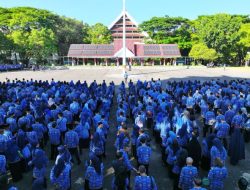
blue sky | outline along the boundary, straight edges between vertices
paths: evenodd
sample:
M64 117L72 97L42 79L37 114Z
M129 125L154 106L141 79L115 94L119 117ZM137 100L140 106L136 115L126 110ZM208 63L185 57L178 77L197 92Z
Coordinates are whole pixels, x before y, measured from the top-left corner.
M250 0L127 0L127 10L134 18L138 23L140 23L145 20L147 20L154 16L162 16L166 15L173 16L180 16L185 17L191 19L195 19L199 15L204 15L218 13L245 14L250 14ZM27 6L39 8L46 9L58 14L77 19L90 24L94 24L98 22L103 23L108 26L120 13L122 9L122 0L0 0L0 7L8 7Z

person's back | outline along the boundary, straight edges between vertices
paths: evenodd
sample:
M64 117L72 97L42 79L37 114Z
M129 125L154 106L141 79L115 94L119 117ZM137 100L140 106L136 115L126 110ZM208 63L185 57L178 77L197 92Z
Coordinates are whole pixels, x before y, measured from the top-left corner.
M189 190L194 187L193 181L196 176L197 178L198 173L197 168L193 166L192 167L193 159L189 157L186 159L187 165L188 166L183 167L181 171L179 183L179 187L183 190Z
M157 190L157 186L153 177L151 176L147 176L146 172L146 168L144 166L140 166L139 169L139 171L140 175L135 177L134 184L134 190Z
M78 146L79 140L78 135L75 131L71 130L67 132L66 131L65 138L65 146L66 144L68 148L76 148Z
M145 144L143 144L143 145L137 148L137 155L139 164L149 164L151 153L151 148L149 147Z
M112 164L113 169L114 167L114 172L115 174L113 182L113 189L118 190L125 190L127 185L127 168L123 160L123 155L120 151L119 153L118 151L117 156L118 159L113 161Z
M218 158L216 158L215 161L215 167L212 167L209 172L208 174L208 178L210 183L210 188L213 190L223 190L224 188L224 184L223 182L226 178L228 174L227 170L224 166L222 160Z

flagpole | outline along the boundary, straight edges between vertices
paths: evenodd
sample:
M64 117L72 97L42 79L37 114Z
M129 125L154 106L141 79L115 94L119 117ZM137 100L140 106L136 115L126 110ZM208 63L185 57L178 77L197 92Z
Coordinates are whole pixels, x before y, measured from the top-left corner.
M123 65L125 71L126 68L126 0L123 0Z

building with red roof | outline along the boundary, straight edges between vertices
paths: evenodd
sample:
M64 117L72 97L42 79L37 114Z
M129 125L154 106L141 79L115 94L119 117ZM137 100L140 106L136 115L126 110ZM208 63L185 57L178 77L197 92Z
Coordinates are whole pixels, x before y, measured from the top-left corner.
M169 62L173 62L176 58L181 57L180 51L177 44L145 44L144 41L150 37L146 32L140 32L138 25L131 15L126 11L124 15L123 11L114 21L109 27L113 38L113 44L71 44L67 56L69 59L79 61L81 58L85 64L89 58L90 59L94 60L95 65L101 58L101 60L105 60L106 64L108 64L109 60L116 60L117 64L120 64L123 53L123 17L125 14L126 38L126 56L130 63L133 63L134 60L137 60L141 63L143 63L145 59L149 59L158 58L165 64L166 60Z

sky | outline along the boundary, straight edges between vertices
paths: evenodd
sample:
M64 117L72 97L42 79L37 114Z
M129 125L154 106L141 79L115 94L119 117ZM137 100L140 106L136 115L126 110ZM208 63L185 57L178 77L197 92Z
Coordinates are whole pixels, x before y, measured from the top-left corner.
M148 20L154 16L163 16L167 15L172 16L180 16L191 19L195 19L200 15L205 15L219 13L241 14L245 14L250 15L250 0L126 0L126 9L130 14L138 23L142 23L143 21ZM61 15L77 19L92 25L98 22L100 22L108 26L114 21L121 12L122 8L122 0L0 0L0 7L5 7L5 8L22 6L26 6L45 9Z

